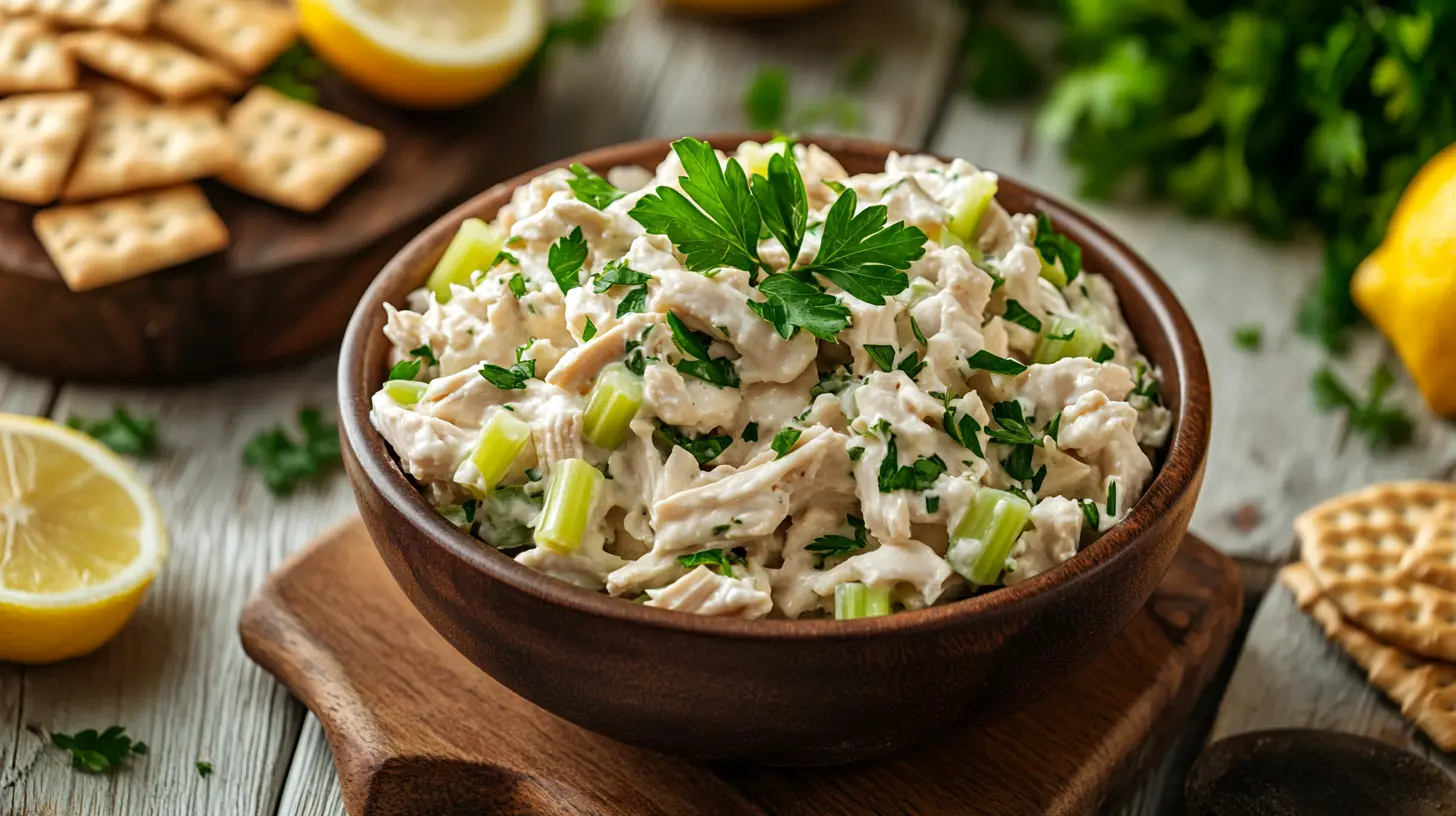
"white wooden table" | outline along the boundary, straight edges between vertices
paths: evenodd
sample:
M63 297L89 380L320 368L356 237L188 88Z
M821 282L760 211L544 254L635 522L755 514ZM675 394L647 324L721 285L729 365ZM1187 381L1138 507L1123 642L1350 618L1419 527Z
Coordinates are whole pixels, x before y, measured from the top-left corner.
M39 380L0 369L0 410L55 417L102 415L118 404L158 419L165 449L140 467L164 506L174 541L170 561L138 616L116 641L88 658L40 669L0 665L0 816L148 814L341 814L333 762L317 721L243 654L234 631L243 599L292 551L351 512L353 502L342 475L287 499L276 499L240 463L240 449L258 429L293 420L300 406L318 405L333 413L335 360L327 355L265 375L169 390L118 389ZM880 55L880 71L867 89L857 92L867 136L968 159L1060 195L1075 196L1075 180L1055 151L1029 138L1030 110L987 109L961 93L955 73L965 21L950 0L860 1L818 17L750 24L715 22L663 12L654 0L643 0L591 53L563 54L548 74L542 161L595 146L643 137L744 129L741 94L754 69L769 61L789 69L798 105L832 92L847 61L868 49ZM1357 440L1346 441L1340 420L1315 414L1306 383L1322 355L1293 331L1296 302L1320 269L1319 249L1311 242L1263 245L1241 227L1185 220L1163 206L1090 204L1086 207L1149 259L1173 286L1200 330L1215 384L1214 448L1194 530L1250 565L1279 563L1291 556L1293 515L1316 500L1383 478L1448 476L1456 462L1456 432L1424 419L1415 445L1399 454L1372 457ZM1265 727L1308 725L1375 734L1424 754L1435 754L1322 638L1279 588L1260 607L1227 687L1214 691L1169 758L1117 812L1148 815L1176 809L1182 771L1205 739ZM48 749L45 734L116 724L150 743L151 753L114 777L73 773L62 753ZM1367 337L1341 366L1358 383L1385 350ZM1256 354L1235 349L1230 331L1247 322L1264 326L1264 349ZM1396 396L1413 407L1419 400L1407 381ZM203 780L193 764L210 760L216 773Z

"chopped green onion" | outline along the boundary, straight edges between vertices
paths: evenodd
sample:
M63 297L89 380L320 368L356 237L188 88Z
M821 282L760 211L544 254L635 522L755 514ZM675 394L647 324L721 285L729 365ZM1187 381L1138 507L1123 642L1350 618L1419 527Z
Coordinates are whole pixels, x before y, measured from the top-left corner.
M398 404L406 406L417 404L428 388L428 383L408 380L390 380L385 383L383 387L385 394Z
M1046 322L1046 331L1039 340L1033 355L1034 363L1049 364L1065 358L1082 357L1092 358L1100 353L1104 345L1104 339L1101 330L1087 320L1069 315L1052 315Z
M997 180L992 174L981 173L972 177L951 211L952 215L948 225L950 230L954 235L967 242L973 241L978 237L983 219L998 190Z
M644 400L642 379L628 370L625 365L619 363L607 366L599 376L588 397L583 417L583 437L594 445L607 449L616 449L625 441L630 432L630 424L642 406Z
M1004 568L1006 560L1028 520L1031 507L1025 499L1008 492L983 487L977 492L955 529L946 559L956 571L974 585L983 586L995 584Z
M451 284L469 286L473 272L488 270L502 249L502 239L487 223L479 219L472 218L464 221L425 284L440 303L447 303L451 297Z
M847 582L835 586L835 619L840 620L849 620L890 615L891 611L890 604L890 593L888 588L874 588L859 582Z
M488 497L506 475L531 438L531 430L529 425L509 411L501 410L494 413L483 428L480 440L471 458L472 462L480 472L481 482L473 486L482 498Z
M565 459L554 464L542 514L533 538L537 544L567 555L579 548L585 535L592 508L604 478L600 472L583 459Z

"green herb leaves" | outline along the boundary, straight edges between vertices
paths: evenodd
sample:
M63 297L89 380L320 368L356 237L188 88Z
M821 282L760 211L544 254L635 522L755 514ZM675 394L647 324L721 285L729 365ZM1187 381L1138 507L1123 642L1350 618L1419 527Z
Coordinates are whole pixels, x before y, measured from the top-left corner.
M802 435L802 429L790 427L784 427L776 434L771 443L770 448L777 453L776 459L781 459L791 451Z
M683 448L697 460L700 466L708 464L730 446L733 440L731 436L723 435L695 438L688 436L672 426L657 421L657 438L669 447L674 446Z
M1081 270L1081 248L1068 237L1055 232L1049 218L1042 212L1037 217L1037 226L1034 245L1046 264L1055 266L1060 262L1068 284L1075 280Z
M305 408L299 412L298 419L303 435L302 441L295 442L281 425L254 434L243 450L244 465L260 472L268 489L276 495L287 495L294 490L298 482L318 478L340 462L340 445L337 426L326 421L319 409Z
M132 755L148 755L149 749L145 742L135 741L125 735L125 727L113 726L100 733L91 728L71 735L52 733L51 742L54 747L71 752L73 768L90 773L104 773L120 769Z
M92 436L116 453L141 458L148 457L156 452L158 440L156 419L133 416L126 409L117 406L110 417L97 420L89 420L73 415L66 420L67 426Z
M614 286L629 287L629 290L619 303L615 315L619 320L629 314L642 312L646 310L647 284L652 279L650 275L631 269L623 258L608 263L593 281L593 291L600 294L606 292Z
M1038 333L1042 332L1042 321L1030 313L1017 301L1013 299L1007 299L1003 319L1007 322L1021 326L1033 332Z
M197 761L195 764L196 771L201 778L205 779L211 776L214 771L212 763L205 761Z
M943 431L955 441L972 452L981 459L985 459L985 454L978 435L982 429L978 421L968 413L958 417L956 409L947 397L942 421Z
M563 294L580 285L581 272L588 255L588 246L581 229L578 225L569 235L562 238L550 247L548 254L548 268L555 279Z
M773 154L768 161L767 177L756 175L751 179L751 191L757 203L765 228L785 247L791 265L797 260L806 228L808 208L807 195L802 178L791 154Z
M522 358L529 346L529 342L516 350L516 362L507 368L487 363L483 364L479 372L481 376L493 385L503 390L519 390L525 388L527 381L535 377L535 360Z
M988 371L992 373L1008 376L1017 376L1026 370L1027 366L1015 360L998 356L983 349L978 351L969 359L968 364L971 369Z
M719 387L739 387L740 378L731 360L724 358L710 358L709 349L712 339L709 335L691 329L670 310L665 317L676 345L683 354L693 359L680 360L674 367L681 373L704 381Z
M403 380L412 381L416 379L425 365L437 365L438 361L430 347L426 345L418 347L409 352L413 359L400 361L392 366L386 377L386 381Z
M686 257L687 268L696 271L705 271L727 266L754 272L761 267L757 246L762 219L742 168L736 160L730 160L725 168L719 165L716 153L709 144L691 138L684 138L672 144L687 174L681 179L682 193L665 186L639 200L629 214L649 232L667 236Z
M677 560L681 566L690 569L703 565L723 576L729 578L735 578L732 565L746 565L746 551L742 548L734 548L730 550L716 548L679 556Z
M804 547L805 551L815 555L814 569L822 569L827 559L848 555L866 548L868 541L867 532L864 521L858 517L849 514L845 520L854 532L854 538L838 535L829 535L818 537Z
M1411 443L1416 425L1408 413L1398 407L1387 407L1382 404L1389 389L1394 384L1394 375L1383 363L1372 372L1368 386L1369 395L1363 402L1357 399L1339 378L1326 366L1315 373L1311 383L1317 407L1324 411L1342 410L1346 412L1349 431L1364 437L1370 449L1399 447Z
M850 325L851 311L835 297L826 293L814 283L806 282L793 273L772 275L760 283L758 289L767 299L762 302L749 300L748 305L759 317L772 324L783 339L791 339L801 327L823 341L836 342L836 335Z
M585 166L579 163L572 163L569 169L573 176L568 185L577 199L589 204L599 210L603 210L613 202L625 196L625 193Z
M803 270L819 274L838 285L849 294L871 305L883 305L885 297L899 294L909 285L904 270L924 255L927 238L921 230L900 222L887 226L888 209L882 205L870 206L857 213L857 194L848 188L838 198L827 215L821 246L813 262Z
M947 466L943 459L937 455L917 459L911 465L905 466L899 465L897 445L894 435L889 434L886 443L886 451L878 472L878 487L880 492L885 493L901 490L923 491L930 488L939 476L946 472Z
M1257 324L1247 324L1235 328L1232 335L1235 345L1242 350L1253 352L1261 349L1263 345L1263 328Z
M310 104L317 104L319 92L316 84L330 69L325 62L316 56L303 40L297 40L256 80L256 84L269 87L293 99Z

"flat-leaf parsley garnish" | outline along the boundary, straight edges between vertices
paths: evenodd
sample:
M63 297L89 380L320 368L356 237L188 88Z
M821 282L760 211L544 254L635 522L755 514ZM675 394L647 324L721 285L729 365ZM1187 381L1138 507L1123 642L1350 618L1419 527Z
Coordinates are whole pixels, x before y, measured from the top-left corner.
M770 448L777 453L776 459L781 459L791 451L802 435L802 429L790 427L784 427L776 434L771 443Z
M751 180L751 191L758 204L765 228L784 246L791 265L797 259L806 229L808 208L807 195L801 175L787 146L784 153L771 155L767 169L767 176L755 175Z
M931 487L939 476L947 470L946 462L937 455L919 458L910 465L904 466L898 464L898 452L895 436L890 434L886 443L886 452L878 473L878 487L880 492L887 493L902 489L916 491L923 491Z
M736 159L727 161L726 169L719 164L715 150L708 143L685 137L672 144L687 174L679 179L684 193L665 186L639 200L629 214L650 233L666 235L685 256L687 267L695 271L708 271L725 265L755 273L762 265L756 252L762 220L745 173Z
M710 436L697 438L689 437L674 427L657 421L657 435L666 445L680 447L684 449L696 459L700 465L706 465L718 456L732 444L732 437L725 435Z
M250 439L243 451L244 465L260 472L268 489L276 495L288 495L299 481L316 478L340 462L340 445L337 426L325 420L321 412L313 408L306 408L299 411L298 421L303 433L302 442L295 442L283 427L279 426L259 432Z
M596 173L580 163L574 163L568 168L574 177L567 182L577 199L589 204L598 210L602 210L615 201L623 197L625 193Z
M90 773L103 773L120 769L132 755L145 755L150 752L146 742L136 741L125 735L125 726L113 726L100 733L91 728L72 734L51 733L51 742L54 747L71 753L73 768Z
M969 359L968 364L971 369L984 370L996 374L1011 376L1019 375L1026 370L1027 366L1013 359L1001 357L983 349L978 351Z
M716 548L679 556L677 560L681 566L690 569L703 565L725 577L730 578L735 578L732 565L746 565L746 551L742 548L734 548L730 550Z
M838 197L828 213L820 248L813 262L802 269L821 275L838 285L849 294L871 305L883 305L884 298L898 294L909 285L904 270L924 255L927 237L920 229L898 222L887 226L888 207L876 204L858 212L857 194L850 188Z
M548 268L558 284L563 294L580 285L580 275L588 254L588 247L580 227L575 227L572 232L558 241L548 249Z
M867 545L867 533L863 519L849 514L845 519L854 532L854 538L838 535L830 535L820 536L804 547L805 551L815 554L814 569L822 569L827 559L842 556L864 549Z
M114 407L112 416L96 420L89 420L73 415L66 420L67 426L80 431L93 437L116 453L142 458L156 453L158 439L156 419L134 416L123 407Z
M482 377L498 388L505 390L525 389L527 381L535 377L535 360L522 358L530 343L516 349L516 361L508 368L488 363L483 363L479 371Z
M720 387L739 387L740 378L731 360L724 358L710 358L709 349L712 339L708 334L691 330L675 313L668 311L666 318L676 346L683 354L692 359L681 359L674 367L681 373Z

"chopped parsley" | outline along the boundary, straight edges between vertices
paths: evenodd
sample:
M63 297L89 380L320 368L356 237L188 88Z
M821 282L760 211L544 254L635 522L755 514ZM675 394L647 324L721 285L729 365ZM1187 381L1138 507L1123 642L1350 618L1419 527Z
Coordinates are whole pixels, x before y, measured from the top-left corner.
M117 725L99 733L92 728L72 734L51 733L51 744L56 748L70 752L72 767L77 770L96 774L114 771L122 767L132 756L149 754L149 747L145 742L135 741L125 735L125 727Z
M204 761L197 761L195 764L196 771L201 778L205 779L212 775L214 769L212 763Z
M1044 212L1037 216L1037 226L1034 245L1046 264L1055 265L1059 260L1068 284L1077 278L1081 270L1081 248L1068 237L1055 232L1051 222Z
M849 514L845 520L855 533L853 538L840 535L828 535L819 537L804 547L805 551L815 555L814 569L822 569L828 559L846 555L864 549L868 543L866 527L862 519Z
M641 347L651 327L649 326L637 340L628 340L625 344L625 350L627 357L625 364L629 371L639 376L643 375L648 364L653 362L657 362L658 358L646 356Z
M732 524L720 524L712 528L711 535L715 537L720 536L731 528Z
M551 246L548 252L548 267L563 294L580 285L580 275L588 254L588 247L579 225L568 235L562 238Z
M726 578L735 578L732 565L746 565L746 552L744 548L739 547L728 550L717 548L679 556L677 559L680 565L688 569L692 569L700 565L705 566Z
M1003 316L1004 321L1018 325L1036 333L1041 333L1043 325L1042 321L1030 313L1016 300L1008 298Z
M912 315L909 320L912 333L916 340L923 346L927 346L928 344L927 340L914 316Z
M508 281L508 286L513 295L518 300L524 297L527 291L524 276L518 272L511 277Z
M1027 366L1013 359L1001 357L983 349L978 351L969 359L968 364L972 370L984 370L996 374L1011 376L1019 375L1026 370Z
M1044 432L1044 436L1050 438L1055 442L1058 438L1063 412L1058 412L1047 425Z
M795 274L774 274L758 285L758 291L766 297L765 301L748 300L748 305L758 316L773 325L782 338L791 339L801 327L823 341L836 342L836 335L850 325L850 311L838 298L827 293L815 283L805 281Z
M744 427L740 438L746 442L757 442L759 438L759 427L757 422L749 422Z
M1262 326L1255 324L1247 324L1234 329L1233 338L1235 345L1240 349L1251 352L1261 350L1263 343L1263 331Z
M1113 360L1115 356L1115 350L1110 346L1104 343L1100 347L1093 357L1093 361L1100 364L1109 362Z
M525 388L527 381L535 377L535 360L523 358L524 353L530 346L529 342L516 350L516 362L507 368L487 363L483 364L479 372L481 376L493 385L503 390L517 390Z
M1080 499L1079 504L1085 522L1090 529L1095 533L1100 527L1100 512L1096 502L1090 499Z
M1117 514L1117 482L1109 479L1106 502L1106 512L1109 518L1115 518Z
M886 444L886 451L878 473L878 487L880 492L885 493L901 490L923 491L931 487L934 483L947 469L946 463L937 455L917 459L911 465L903 466L898 464L898 451L895 437L891 433Z
M589 341L596 336L598 329L588 315L585 319L585 325L583 329L582 336L583 343Z
M873 363L884 372L891 372L894 368L894 358L895 350L893 346L877 344L866 344L862 347Z
M615 318L620 319L630 314L641 313L646 310L647 288L644 286L632 289L621 300L615 313Z
M685 355L694 359L679 360L674 367L682 374L696 378L722 388L740 386L740 378L731 360L724 358L710 358L709 349L712 339L708 334L691 330L674 312L668 311L666 317L675 345Z
M619 259L607 263L601 272L595 278L593 284L593 291L598 294L607 292L612 286L639 286L647 284L652 278L648 274L639 272L630 268L625 259Z
M783 427L775 436L771 442L770 448L777 453L776 459L781 459L791 451L802 435L802 429L790 427Z
M995 403L992 408L992 418L998 427L987 427L986 432L992 441L1009 445L1041 445L1041 437L1030 430L1029 425L1019 401L1013 400Z
M416 359L401 361L393 365L387 375L385 380L415 380L425 365L437 365L438 361L429 345L424 345L411 350L410 355Z
M574 163L568 168L574 177L567 182L577 199L590 205L599 210L603 210L613 202L625 196L624 192L614 186L601 176L580 163Z
M934 513L938 511L940 500L939 496L927 494L925 497L925 508L927 513Z
M74 414L66 420L67 426L93 437L116 453L140 458L154 455L158 444L157 424L155 419L135 416L118 405L110 417L96 420L87 420Z
M1398 407L1388 407L1382 404L1394 380L1394 374L1383 363L1372 372L1368 385L1368 397L1363 401L1359 400L1328 367L1323 367L1314 374L1311 384L1317 407L1324 412L1339 410L1345 411L1349 430L1364 437L1370 449L1399 447L1410 443L1414 437L1415 423L1406 411Z
M519 259L513 254L502 249L497 255L490 265L492 267L496 266L502 263L507 263L519 267L520 265Z
M945 402L945 412L942 420L944 432L959 444L971 451L981 459L985 459L985 454L978 436L982 429L978 421L968 413L957 417L957 409L951 405L947 394Z
M700 466L707 464L717 457L732 444L732 436L723 435L695 438L688 436L672 426L657 421L657 435L669 446L681 447L694 456Z
M281 425L256 433L246 445L242 455L245 466L259 471L268 489L276 495L289 495L299 482L319 477L340 462L340 444L337 425L326 421L319 409L305 408L298 413L298 421L302 431L302 440L296 442Z
M862 457L865 451L865 447L860 446L849 447L847 451L850 461L859 461Z
M1150 376L1147 366L1140 361L1135 364L1136 376L1132 394L1147 399L1152 405L1161 405L1156 379Z

